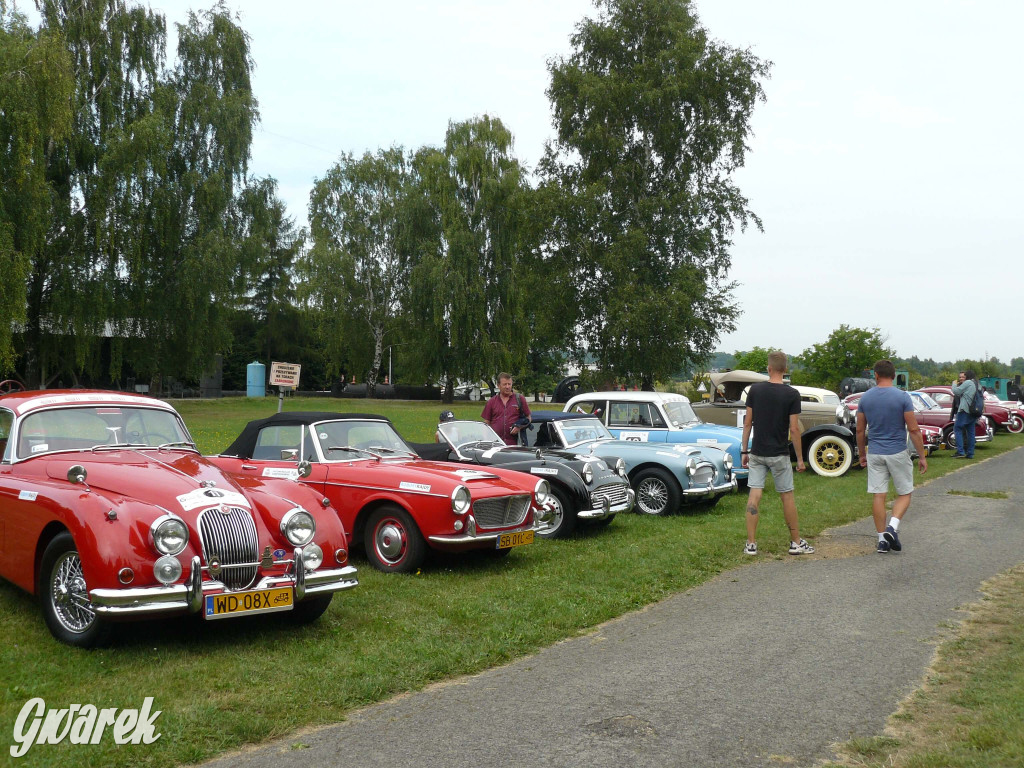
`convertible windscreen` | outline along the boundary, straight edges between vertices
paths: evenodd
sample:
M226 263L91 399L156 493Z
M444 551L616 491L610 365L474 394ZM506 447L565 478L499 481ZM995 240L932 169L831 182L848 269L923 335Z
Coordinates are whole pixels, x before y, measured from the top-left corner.
M114 406L47 409L30 414L23 420L18 437L17 456L22 459L45 453L67 450L89 450L97 447L110 446L157 447L169 444L183 444L191 446L191 441L176 415L163 410Z

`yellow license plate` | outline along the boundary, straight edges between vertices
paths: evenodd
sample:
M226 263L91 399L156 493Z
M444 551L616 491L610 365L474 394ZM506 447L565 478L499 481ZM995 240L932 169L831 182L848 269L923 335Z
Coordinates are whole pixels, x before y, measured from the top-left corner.
M534 531L531 530L501 534L497 541L496 549L505 549L532 543L534 538Z
M293 589L288 587L243 592L209 595L205 597L205 619L216 619L239 615L265 613L292 610L294 604Z

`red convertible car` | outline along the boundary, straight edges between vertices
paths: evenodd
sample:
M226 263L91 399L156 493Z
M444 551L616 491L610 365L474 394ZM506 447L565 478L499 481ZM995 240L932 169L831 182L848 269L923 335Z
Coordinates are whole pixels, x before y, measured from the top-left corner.
M6 393L0 401L0 576L38 596L49 631L62 642L81 647L97 646L109 638L114 621L193 613L212 619L284 611L299 624L320 617L336 592L356 586L355 569L348 564L347 540L340 521L318 493L290 479L232 477L201 457L180 417L170 405L148 397L104 391L55 391Z
M379 415L308 412L286 412L250 422L238 438L220 455L209 459L224 470L252 477L298 478L301 466L310 469L303 481L331 500L353 542L361 542L372 566L384 572L413 572L423 563L428 547L443 551L488 550L501 557L514 547L532 543L537 526L552 516L548 482L517 471L494 468L461 467L420 459L399 436L388 419Z

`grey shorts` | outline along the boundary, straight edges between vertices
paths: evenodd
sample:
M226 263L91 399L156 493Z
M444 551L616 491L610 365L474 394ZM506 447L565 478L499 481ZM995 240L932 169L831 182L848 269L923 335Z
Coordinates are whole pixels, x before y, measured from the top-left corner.
M780 456L762 456L750 454L748 460L749 469L748 482L748 488L764 489L767 473L771 472L777 493L787 493L794 490L794 481L792 464L788 455Z
M888 493L890 479L891 479L897 495L906 495L912 493L914 489L913 474L913 462L908 452L904 451L896 454L884 455L869 453L867 459L868 485L867 492L871 494Z

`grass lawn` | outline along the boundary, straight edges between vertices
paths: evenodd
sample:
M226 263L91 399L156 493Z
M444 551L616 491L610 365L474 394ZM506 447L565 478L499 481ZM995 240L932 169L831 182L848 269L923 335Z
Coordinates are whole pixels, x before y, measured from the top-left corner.
M620 515L609 527L563 541L541 541L519 549L500 562L480 557L436 557L414 576L379 574L357 556L360 586L336 597L323 619L298 631L272 616L221 622L181 619L129 625L112 647L86 653L53 642L31 597L4 582L0 586L0 729L10 740L18 714L29 698L42 697L50 708L89 703L98 707L137 708L152 695L160 739L151 745L115 746L109 737L89 749L68 744L34 746L18 763L24 765L166 766L203 760L223 751L287 734L301 727L339 721L352 709L441 680L501 664L702 582L743 561L745 493L727 497L711 510L656 519ZM862 471L837 479L819 478L808 471L795 478L802 534L811 539L822 530L867 516L871 512ZM175 402L204 454L225 449L248 420L276 412L277 399ZM289 398L285 410L324 410L380 413L391 418L404 436L414 441L431 440L441 404L377 401ZM758 546L766 556L784 557L788 543L776 494L765 494ZM998 435L994 443L978 446L979 457L991 456L1024 444L1024 436ZM932 457L928 479L960 467L946 451ZM479 418L483 403L458 403L453 409L458 415Z

